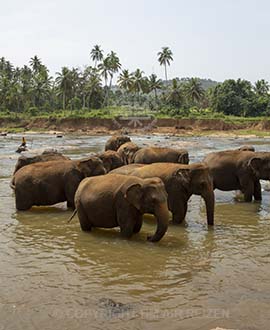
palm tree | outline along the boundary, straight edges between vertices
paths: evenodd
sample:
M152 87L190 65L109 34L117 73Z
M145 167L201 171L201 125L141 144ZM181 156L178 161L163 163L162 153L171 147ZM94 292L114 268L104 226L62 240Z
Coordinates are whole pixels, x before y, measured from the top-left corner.
M111 78L110 81L110 88L111 88L113 77L113 75L119 71L121 67L120 59L119 58L115 52L111 51L111 53L107 56L109 60L109 73Z
M257 95L262 96L267 95L269 92L269 83L263 79L259 80L255 82L254 90Z
M183 93L181 87L178 83L177 79L173 79L172 81L172 85L169 89L168 93L166 97L166 101L170 104L175 107L181 107L181 106L183 103Z
M155 97L157 100L157 90L158 90L162 89L163 85L162 81L161 79L157 79L157 76L155 74L151 74L149 77L149 88L150 92L154 91Z
M123 89L127 92L131 91L133 84L133 78L132 74L129 73L129 70L125 69L124 69L120 75L118 79L118 83L119 87Z
M95 68L97 67L97 63L103 60L103 51L99 45L95 45L91 51L90 54L91 59L95 62Z
M143 91L144 84L144 80L145 78L143 76L144 72L139 69L136 69L134 73L132 74L133 82L132 90L139 95L139 93Z
M62 98L63 108L65 111L66 107L66 101L67 97L71 91L72 89L72 80L71 71L66 67L62 67L62 68L61 72L57 72L56 74L57 76L55 80L58 90L58 94L62 94Z
M165 78L166 82L168 81L167 72L167 65L170 66L170 62L173 61L173 54L169 47L163 47L161 51L157 53L158 57L158 60L160 64L160 65L164 65L165 71Z
M201 101L204 95L204 90L200 81L198 78L190 78L187 83L185 83L184 87L185 93L188 98L194 102L198 102Z
M30 66L31 66L34 73L38 73L42 65L42 62L41 61L37 56L36 54L32 59L31 57L29 64L30 62Z

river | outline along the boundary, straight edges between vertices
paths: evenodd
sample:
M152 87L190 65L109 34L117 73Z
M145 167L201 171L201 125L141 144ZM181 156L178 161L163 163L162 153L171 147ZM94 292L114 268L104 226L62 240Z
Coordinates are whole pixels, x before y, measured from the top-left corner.
M269 330L270 318L270 192L263 190L263 203L247 203L235 202L234 192L216 192L215 228L211 231L207 229L204 203L197 195L190 199L185 225L171 226L161 242L154 244L146 241L147 234L155 230L155 223L150 216L146 216L141 232L129 240L120 239L118 228L110 230L95 229L90 233L81 232L77 218L67 225L71 212L62 203L52 207L36 207L26 212L18 212L15 208L14 194L8 186L18 155L14 152L22 139L19 134L0 137L0 330L27 329L79 330L90 329L163 329L208 330L218 327L246 330ZM212 151L238 147L244 144L252 144L259 150L269 150L270 139L256 138L249 139L237 138L192 137L188 138L154 136L133 137L133 141L141 145L153 144L188 148L191 162L201 160L205 154ZM78 158L103 149L107 136L92 137L88 136L58 138L54 135L38 134L27 134L26 139L33 152L39 152L49 147L57 149L72 158ZM263 188L268 183L262 182Z

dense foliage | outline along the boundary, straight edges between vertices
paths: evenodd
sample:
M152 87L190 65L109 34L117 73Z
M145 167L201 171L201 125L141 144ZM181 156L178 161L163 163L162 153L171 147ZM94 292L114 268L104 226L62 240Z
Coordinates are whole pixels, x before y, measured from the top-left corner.
M93 62L93 66L87 66L83 69L63 67L54 77L50 76L48 69L36 55L30 59L29 64L22 67L15 67L3 57L0 60L0 112L27 113L34 116L44 112L48 113L63 110L86 111L92 109L103 109L109 106L127 107L133 109L148 109L156 113L174 116L188 115L194 113L217 113L240 116L264 116L270 114L269 84L264 80L259 80L253 85L247 80L227 80L222 83L218 83L210 80L195 78L185 78L168 80L168 68L173 59L173 54L169 48L165 47L157 54L159 63L165 70L165 80L161 80L154 74L147 76L139 68L132 72L122 67L120 60L116 53L112 51L105 56L100 46L96 44L90 52L90 57ZM117 81L117 85L113 85L113 81Z

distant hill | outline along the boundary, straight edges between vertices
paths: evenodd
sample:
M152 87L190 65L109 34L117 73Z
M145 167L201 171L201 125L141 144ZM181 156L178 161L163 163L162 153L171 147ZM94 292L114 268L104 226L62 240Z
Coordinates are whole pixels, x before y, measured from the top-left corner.
M208 90L210 88L214 87L219 84L219 82L209 79L202 78L198 78L200 82L201 83L204 90ZM187 77L182 77L184 78L176 78L180 83L184 83L186 82L191 78ZM169 80L168 83L170 85L172 84L172 80ZM165 84L165 81L164 82Z
M214 87L219 84L219 82L209 79L202 78L198 78L202 85L202 87L204 90L208 90L210 88ZM174 78L181 83L183 83L187 82L190 78L188 77L185 77L181 78ZM172 84L172 80L168 80L167 82L164 80L162 80L163 84L166 85L171 86ZM111 89L112 89L113 93L114 92L120 89L119 88L117 85L113 85ZM159 90L158 94L160 92Z

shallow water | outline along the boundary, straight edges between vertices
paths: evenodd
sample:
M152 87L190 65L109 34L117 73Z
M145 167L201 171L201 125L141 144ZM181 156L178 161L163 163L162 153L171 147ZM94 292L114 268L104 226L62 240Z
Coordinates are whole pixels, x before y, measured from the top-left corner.
M211 329L218 326L233 329L268 330L270 322L270 253L269 249L270 209L270 192L263 191L263 203L235 203L234 192L216 192L216 225L212 231L207 228L204 204L199 197L192 197L188 210L186 223L180 226L170 226L167 235L158 243L154 245L146 241L147 234L155 230L155 223L150 216L146 216L142 231L130 240L120 239L118 229L106 230L96 229L90 233L82 233L77 220L65 224L71 213L62 203L54 207L35 208L27 212L16 212L13 193L9 187L10 178L18 155L14 151L20 142L21 135L12 135L0 138L0 329L120 329ZM254 144L257 150L269 150L270 139L191 138L139 137L134 136L133 140L141 145L153 144L188 148L192 162L200 160L207 152L237 147L244 144ZM74 159L102 149L108 137L76 137L66 136L60 140L50 135L28 135L27 141L33 152L39 152L48 147L54 147Z

